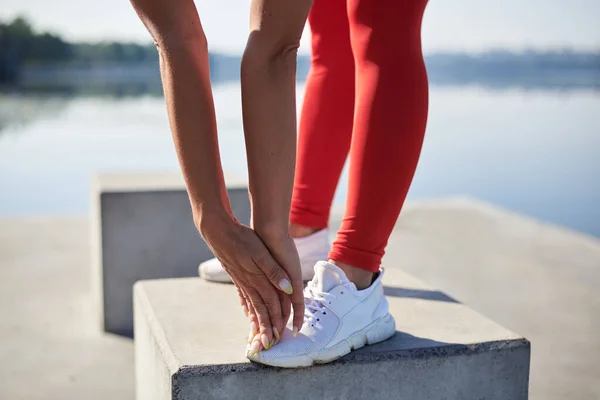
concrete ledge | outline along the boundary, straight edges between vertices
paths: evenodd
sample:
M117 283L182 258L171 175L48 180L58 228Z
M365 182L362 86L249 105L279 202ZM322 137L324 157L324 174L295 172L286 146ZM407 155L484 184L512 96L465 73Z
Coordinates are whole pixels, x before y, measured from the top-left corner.
M234 288L229 285L211 284L195 278L137 282L134 292L135 326L136 389L137 399L235 399L239 398L352 399L453 399L519 400L528 398L530 347L528 340L507 330L447 296L400 271L387 269L384 281L391 310L397 321L397 334L388 341L361 349L331 364L298 370L283 370L250 363L243 355L249 327L240 309Z
M92 233L92 287L94 303L102 329L107 332L132 337L133 331L132 286L137 280L193 276L197 275L197 264L214 256L198 233L193 223L187 193L180 173L143 174L110 174L97 176L93 184L91 223ZM241 222L250 223L250 207L246 184L238 179L227 177L228 192L234 213Z

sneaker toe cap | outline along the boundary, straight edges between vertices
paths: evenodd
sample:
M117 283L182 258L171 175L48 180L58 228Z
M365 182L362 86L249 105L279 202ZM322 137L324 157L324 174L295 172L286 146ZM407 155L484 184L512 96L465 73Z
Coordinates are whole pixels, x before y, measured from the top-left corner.
M272 366L274 367L291 368L307 367L313 365L313 360L307 355L286 356L286 357L275 356L271 353L269 353L271 349L269 350L264 350L255 354L247 353L247 358L252 361L266 365Z
M268 350L263 350L253 355L247 350L247 358L252 361L272 366L279 367L293 368L309 366L313 364L313 360L308 354L312 345L312 341L302 334L295 338L293 338L291 331L286 329L280 342L276 345Z

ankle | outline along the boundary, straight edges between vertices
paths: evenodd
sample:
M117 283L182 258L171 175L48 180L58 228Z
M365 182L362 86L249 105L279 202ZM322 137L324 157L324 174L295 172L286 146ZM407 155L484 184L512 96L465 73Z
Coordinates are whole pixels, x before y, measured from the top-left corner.
M335 260L331 260L327 261L343 270L349 280L354 283L358 290L362 290L367 288L371 286L374 277L374 273L370 271L361 268L355 267Z
M300 225L294 223L290 223L289 226L289 234L294 238L301 238L309 236L314 233L321 230L323 228L316 228L308 227Z

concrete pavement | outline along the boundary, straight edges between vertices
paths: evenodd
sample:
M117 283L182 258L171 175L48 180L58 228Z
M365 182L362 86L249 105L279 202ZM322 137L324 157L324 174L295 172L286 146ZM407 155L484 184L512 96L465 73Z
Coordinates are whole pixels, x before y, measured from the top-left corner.
M452 200L407 205L392 238L384 261L389 268L399 267L440 289L502 325L528 338L532 343L530 399L544 400L600 398L600 290L600 240L470 201ZM0 398L21 399L133 399L133 346L130 340L98 333L90 293L90 261L88 216L76 218L0 219Z

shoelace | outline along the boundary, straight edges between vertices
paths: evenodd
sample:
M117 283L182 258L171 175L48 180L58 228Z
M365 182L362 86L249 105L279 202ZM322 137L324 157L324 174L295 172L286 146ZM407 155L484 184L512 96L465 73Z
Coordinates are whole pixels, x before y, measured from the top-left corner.
M310 281L304 291L304 298L305 306L304 323L310 323L313 327L315 322L320 322L320 314L326 315L327 304L330 304L331 300L336 298L336 296L329 293L318 291Z

